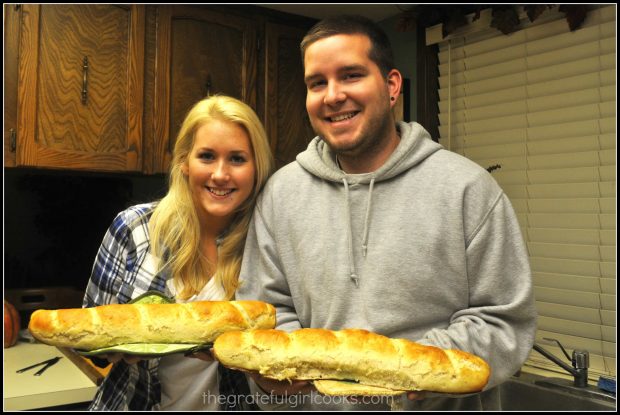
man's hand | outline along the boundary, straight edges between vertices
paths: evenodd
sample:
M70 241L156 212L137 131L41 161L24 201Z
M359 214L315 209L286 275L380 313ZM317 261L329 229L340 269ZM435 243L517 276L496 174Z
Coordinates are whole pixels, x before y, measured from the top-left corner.
M408 392L407 393L407 398L412 401L421 400L425 399L426 395L426 392L424 391L410 391Z
M313 390L315 390L314 386L308 381L280 381L264 377L256 373L250 373L250 375L260 388L267 393L274 395L285 395L308 394Z

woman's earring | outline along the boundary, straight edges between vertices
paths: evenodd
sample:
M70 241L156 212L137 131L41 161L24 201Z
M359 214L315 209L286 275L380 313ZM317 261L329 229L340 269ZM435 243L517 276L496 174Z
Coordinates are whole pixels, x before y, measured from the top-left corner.
M395 97L392 96L390 99L392 100L390 101L395 101Z

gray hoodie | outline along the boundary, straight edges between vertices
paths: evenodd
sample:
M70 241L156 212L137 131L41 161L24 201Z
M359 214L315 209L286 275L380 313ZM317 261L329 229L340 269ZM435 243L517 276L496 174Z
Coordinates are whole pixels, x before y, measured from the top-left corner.
M464 157L446 150L431 140L427 132L417 123L399 123L400 143L384 165L374 172L365 174L346 174L338 168L334 155L323 140L315 138L296 160L275 173L259 198L248 233L237 299L260 299L277 307L278 328L289 331L307 327L332 329L361 328L394 338L406 338L423 344L459 349L481 356L491 365L492 375L487 389L505 380L519 369L531 350L536 328L536 315L528 256L514 211L506 195L487 171ZM432 398L405 409L434 407ZM460 407L475 409L480 401L475 402ZM319 409L315 404L303 409Z

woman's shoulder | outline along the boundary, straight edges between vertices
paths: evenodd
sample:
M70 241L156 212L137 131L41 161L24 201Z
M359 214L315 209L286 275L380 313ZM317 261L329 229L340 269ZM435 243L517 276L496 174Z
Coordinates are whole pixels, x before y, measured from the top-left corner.
M157 205L157 202L151 202L134 205L129 207L117 214L116 218L114 219L113 226L116 228L130 228L132 229L142 225L147 225L151 215Z
M146 216L151 214L156 207L158 202L149 202L147 203L137 204L129 207L125 210L126 214L136 216Z

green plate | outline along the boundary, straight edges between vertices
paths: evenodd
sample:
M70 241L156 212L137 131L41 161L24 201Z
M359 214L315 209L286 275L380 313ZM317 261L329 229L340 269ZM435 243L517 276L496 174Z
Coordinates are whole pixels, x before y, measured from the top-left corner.
M172 354L181 353L189 354L204 350L207 350L212 347L212 344L130 344L125 344L90 351L76 350L77 353L83 356L95 356L110 353L121 353L139 356L159 357Z
M175 301L159 292L155 291L148 291L130 301L129 304L164 304L175 303Z
M138 343L119 345L89 351L83 350L74 350L79 354L85 356L95 356L110 353L123 353L132 355L143 356L158 357L178 353L184 353L189 354L203 350L207 350L212 347L212 344L161 344ZM128 303L131 304L166 304L173 303L175 301L156 291L148 291Z

